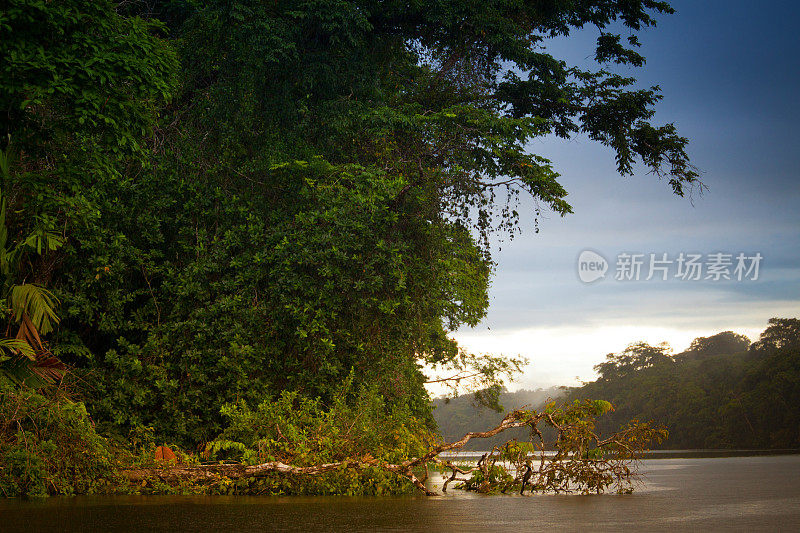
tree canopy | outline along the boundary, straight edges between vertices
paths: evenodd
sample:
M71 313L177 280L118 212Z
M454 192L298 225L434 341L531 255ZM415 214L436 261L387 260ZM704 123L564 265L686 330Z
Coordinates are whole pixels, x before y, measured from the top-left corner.
M52 353L71 368L76 390L103 432L121 437L145 427L188 447L211 441L226 428L222 408L240 401L253 407L287 392L329 404L349 374L355 376L354 389L377 387L386 403L433 427L424 367L459 371L474 363L487 380L496 382L519 362L483 363L461 351L448 334L462 325L475 326L486 314L493 262L488 239L493 232L516 233L544 208L563 216L572 211L553 163L529 150L533 138L585 136L612 149L622 175L641 167L664 179L679 196L698 183L698 174L687 158L687 141L672 124L651 124L660 89L639 87L629 68L645 65L637 34L674 10L666 3L652 0L524 1L225 0L173 0L144 2L7 0L0 14L0 149L13 157L1 183L10 243L44 227L60 244L31 253L6 280L9 287L29 282L53 292L61 324L47 339ZM580 69L549 53L548 43L585 27L596 27L595 70ZM531 198L538 207L535 213L520 213L520 198Z
M724 448L797 448L800 444L800 408L800 355L798 319L773 318L758 340L751 344L746 337L728 331L694 340L689 349L672 357L663 345L655 347L640 342L631 345L619 354L609 354L607 362L598 365L600 379L569 391L567 398L600 397L612 402L616 409L600 424L606 430L615 428L631 419L650 420L670 428L670 435L663 445L671 449ZM653 363L631 366L628 362L632 353L657 355Z

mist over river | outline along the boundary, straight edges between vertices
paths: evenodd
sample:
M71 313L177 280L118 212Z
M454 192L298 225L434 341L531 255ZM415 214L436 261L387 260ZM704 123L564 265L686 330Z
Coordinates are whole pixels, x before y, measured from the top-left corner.
M56 497L38 501L0 500L0 531L229 531L422 531L429 532L558 530L607 531L637 530L656 531L696 530L800 531L800 455L741 457L648 459L642 462L643 484L631 495L532 495L484 496L451 489L446 496L391 498L188 496Z

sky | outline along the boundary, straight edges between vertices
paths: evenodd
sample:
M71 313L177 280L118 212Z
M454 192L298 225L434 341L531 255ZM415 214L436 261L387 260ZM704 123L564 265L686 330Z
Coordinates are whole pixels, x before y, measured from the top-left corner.
M487 317L475 328L464 327L453 334L463 347L474 352L525 356L530 363L509 389L572 385L596 379L592 367L633 341L668 342L677 353L687 348L692 339L730 329L756 339L771 317L800 317L800 208L800 102L797 89L800 78L800 42L795 27L800 7L789 1L764 2L673 0L678 14L660 17L658 26L639 34L647 66L630 71L645 85L661 85L663 96L654 123L674 122L682 135L690 139L688 151L709 190L686 199L673 195L668 184L641 170L626 178L616 173L612 152L582 137L572 140L540 139L530 145L531 152L550 158L559 173L575 212L563 218L548 212L539 221L539 234L533 231L533 205L529 203L522 233L512 241L495 242L496 271L490 291L490 307ZM731 275L742 252L749 267L756 253L761 255L757 280L753 272L741 280L686 280L675 277L678 263L667 264L667 282L660 271L646 282L651 254L674 261L681 252L700 254L705 279L711 254L732 254ZM578 66L590 66L596 30L585 30L551 45L551 52ZM578 256L589 249L607 260L608 270L603 278L585 284L578 276ZM616 280L621 253L644 254L640 279Z

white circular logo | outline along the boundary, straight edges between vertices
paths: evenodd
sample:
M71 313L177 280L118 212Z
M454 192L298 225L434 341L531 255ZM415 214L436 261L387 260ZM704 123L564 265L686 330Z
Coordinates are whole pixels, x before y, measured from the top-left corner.
M590 283L598 280L604 278L608 268L608 262L602 255L590 250L584 250L579 254L577 266L578 270L578 275L581 281L585 283Z

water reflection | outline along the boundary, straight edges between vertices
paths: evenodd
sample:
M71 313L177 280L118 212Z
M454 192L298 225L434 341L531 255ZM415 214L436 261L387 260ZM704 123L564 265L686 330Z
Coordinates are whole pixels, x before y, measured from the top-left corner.
M0 500L0 531L7 531L327 531L521 531L530 529L607 530L637 529L656 530L720 530L725 529L800 530L800 455L787 456L648 460L643 463L644 484L634 495L571 496L567 495L483 496L450 489L446 496L431 498L419 496L400 498L311 498L170 496L54 498L37 502Z

